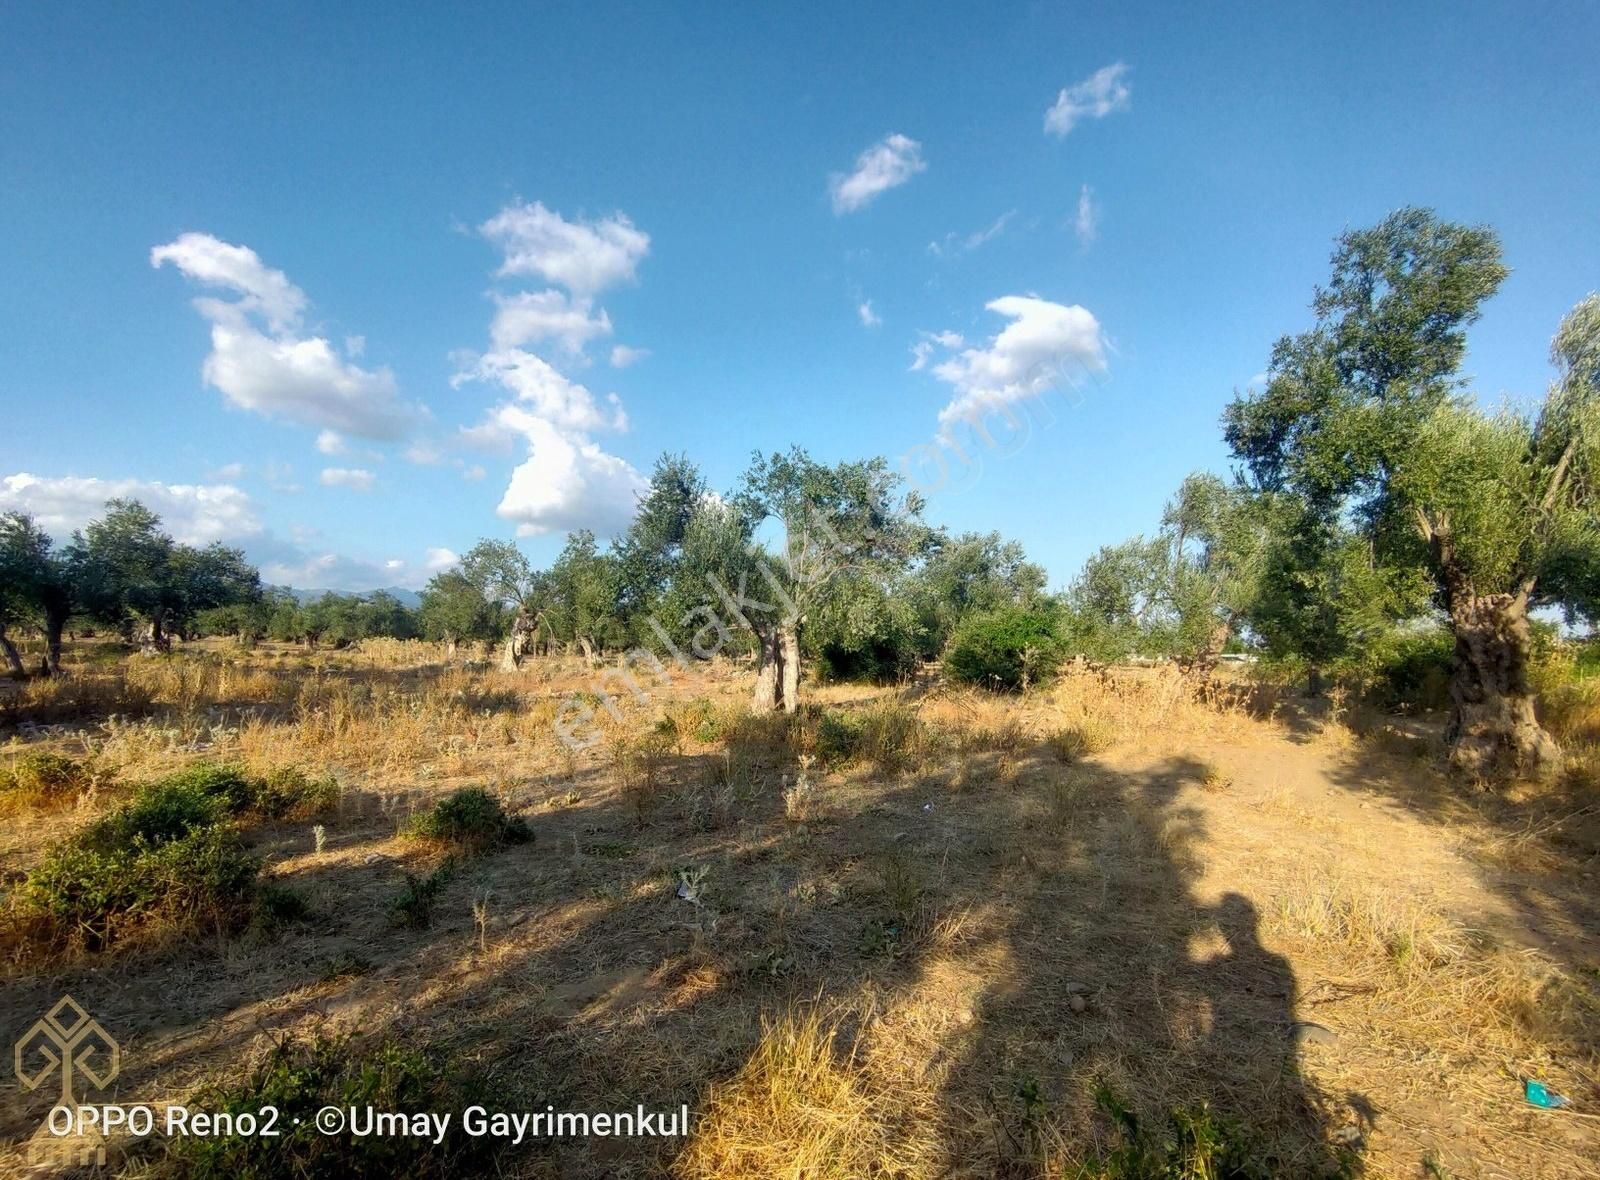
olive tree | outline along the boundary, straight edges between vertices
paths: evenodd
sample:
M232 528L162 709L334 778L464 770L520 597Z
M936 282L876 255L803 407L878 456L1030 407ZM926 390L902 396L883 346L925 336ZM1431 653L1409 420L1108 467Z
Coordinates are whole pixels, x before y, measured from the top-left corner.
M1315 326L1276 345L1265 390L1235 400L1225 415L1226 438L1260 490L1291 492L1304 506L1309 534L1333 537L1349 528L1365 542L1373 566L1393 571L1392 584L1404 584L1407 569L1424 573L1456 639L1448 733L1453 763L1476 772L1544 768L1558 752L1536 721L1528 678L1530 605L1570 600L1592 562L1591 443L1597 352L1595 302L1587 299L1564 321L1553 348L1559 374L1538 414L1485 413L1466 397L1459 371L1468 328L1507 273L1494 232L1440 221L1430 211L1406 208L1370 229L1345 233L1334 254L1331 285L1315 293Z
M1491 414L1459 401L1440 406L1417 433L1406 457L1391 476L1395 515L1411 523L1455 637L1455 657L1448 738L1453 762L1471 771L1539 770L1555 762L1559 752L1536 718L1528 673L1531 648L1529 608L1544 604L1568 606L1584 598L1593 581L1600 538L1596 480L1600 478L1600 297L1590 295L1565 318L1551 348L1558 375L1536 415L1507 408Z
M777 551L756 553L753 571L741 571L736 588L718 581L716 588L732 620L756 634L760 662L751 704L756 710L796 711L799 701L801 630L829 596L862 576L881 581L894 577L927 548L932 535L920 518L922 503L917 494L899 494L900 479L881 458L824 465L796 446L786 453L755 454L733 501L754 537L768 521L777 529Z

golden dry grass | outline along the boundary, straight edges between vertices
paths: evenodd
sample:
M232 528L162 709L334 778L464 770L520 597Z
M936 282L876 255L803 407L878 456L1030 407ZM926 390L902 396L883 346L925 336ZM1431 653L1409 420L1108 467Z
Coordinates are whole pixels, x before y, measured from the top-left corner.
M1104 1083L1149 1118L1204 1100L1253 1124L1281 1175L1309 1174L1354 1148L1372 1175L1412 1175L1430 1152L1457 1175L1590 1176L1596 1140L1584 1119L1538 1114L1520 1104L1520 1078L1534 1075L1585 1102L1599 1097L1594 916L1561 882L1592 867L1596 844L1573 798L1481 801L1442 781L1406 747L1354 735L1343 717L1291 725L1247 683L1205 683L1164 668L1069 674L1046 690L1008 698L926 682L899 691L829 685L792 718L748 713L749 670L722 664L674 674L595 710L596 744L569 751L554 732L561 702L605 687L580 660L542 659L519 674L393 641L344 652L192 650L165 660L77 659L66 683L30 682L3 705L14 725L0 756L41 748L95 759L112 780L99 796L63 815L22 814L0 836L0 851L25 870L48 840L114 802L122 784L206 759L333 772L345 789L320 851L307 824L263 824L250 835L271 876L310 897L314 920L270 941L221 941L6 980L8 1006L27 1011L65 984L129 1040L128 1092L166 1099L220 1069L261 1031L329 1018L366 1030L403 1027L492 1072L518 1100L558 1098L571 1107L688 1102L699 1118L690 1144L581 1145L516 1157L510 1175L1043 1176L1087 1164L1112 1143L1091 1091ZM405 872L428 873L438 856L397 835L410 814L465 785L485 786L535 830L534 843L477 857L444 886L427 929L395 927L391 908ZM1297 1049L1288 1036L1291 1019L1335 1027L1337 1045ZM31 1123L0 1119L0 1134L15 1140Z

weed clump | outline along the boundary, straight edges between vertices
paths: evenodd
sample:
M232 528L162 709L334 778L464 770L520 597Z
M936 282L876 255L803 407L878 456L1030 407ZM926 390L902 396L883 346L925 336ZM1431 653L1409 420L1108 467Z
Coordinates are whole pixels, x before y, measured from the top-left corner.
M1047 741L1051 750L1060 761L1070 764L1103 752L1115 743L1115 731L1110 723L1100 718L1090 717L1083 720L1063 727L1051 734Z
M276 817L325 807L337 793L331 779L314 781L294 770L256 778L235 767L202 764L140 787L132 798L54 846L9 896L10 935L27 946L102 951L139 933L158 930L237 929L255 916L271 929L292 918L288 890L276 889L258 898L259 861L244 848L235 822L242 817Z
M507 815L500 801L484 788L472 787L456 791L441 800L433 807L410 818L403 828L403 834L411 838L441 844L466 854L477 854L505 844L529 842L533 839L533 831L524 819Z
M1113 1150L1088 1162L1078 1173L1086 1180L1187 1180L1204 1177L1219 1180L1268 1180L1283 1173L1270 1166L1259 1145L1242 1125L1213 1113L1204 1103L1195 1109L1180 1107L1170 1113L1165 1133L1151 1131L1107 1087L1096 1088L1096 1103L1110 1119L1120 1141Z
M454 871L454 861L447 860L425 876L406 873L405 884L392 906L396 920L402 925L414 929L426 929L431 923L435 904Z
M55 809L73 806L81 799L92 794L102 785L104 778L90 763L47 752L35 752L22 756L11 767L0 769L0 812L26 807Z
M28 942L101 951L142 928L166 925L181 929L235 927L246 918L261 863L245 850L219 802L185 785L166 785L144 789L138 797L53 848L12 894L11 912Z

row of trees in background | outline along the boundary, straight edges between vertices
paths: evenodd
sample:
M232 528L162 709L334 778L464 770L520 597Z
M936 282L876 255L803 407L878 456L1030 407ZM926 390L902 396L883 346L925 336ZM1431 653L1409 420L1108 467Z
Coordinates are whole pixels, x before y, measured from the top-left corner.
M111 500L100 518L59 547L26 513L0 514L0 654L12 675L23 676L24 667L8 631L19 625L35 625L44 637L44 673L59 675L63 634L70 622L114 628L150 651L166 651L172 636L187 634L202 611L259 598L260 576L239 550L220 544L198 547L177 543L161 529L159 517L141 504L128 500Z
M1483 408L1468 395L1460 371L1468 328L1507 274L1495 234L1410 208L1338 239L1329 284L1314 293L1312 327L1276 342L1264 387L1234 398L1222 423L1238 468L1230 480L1201 472L1182 482L1154 533L1100 549L1062 594L1046 594L1044 571L996 533L952 535L923 521L923 505L881 458L824 464L799 449L755 457L735 488L718 495L686 456L663 455L627 532L605 547L589 532L574 532L550 568L537 570L514 544L485 539L428 584L416 611L385 594L298 601L286 591L266 590L236 549L176 545L143 506L121 500L60 550L24 515L0 518L0 647L14 672L22 670L5 626L31 622L45 633L48 671L59 670L61 631L73 617L118 628L153 651L186 630L337 646L377 635L498 644L508 667L550 650L577 650L594 662L619 651L685 658L754 653L757 708L795 709L804 661L829 678L893 679L942 654L952 674L997 687L1023 687L1072 654L1105 661L1152 655L1204 670L1229 648L1303 661L1311 683L1386 661L1416 635L1447 635L1451 649L1449 737L1455 762L1478 772L1548 765L1557 751L1536 720L1529 683L1530 611L1545 605L1587 622L1600 604L1600 449L1600 296L1583 299L1560 324L1551 351L1557 375L1537 409Z

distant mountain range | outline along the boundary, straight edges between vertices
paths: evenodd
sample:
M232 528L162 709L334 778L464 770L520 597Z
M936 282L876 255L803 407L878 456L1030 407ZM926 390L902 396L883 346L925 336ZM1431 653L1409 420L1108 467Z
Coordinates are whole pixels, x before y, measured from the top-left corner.
M409 589L391 586L381 588L359 591L332 590L308 588L284 587L300 604L314 601L330 593L345 597L365 598L378 593L388 594L410 609L420 608L421 598L419 592Z

